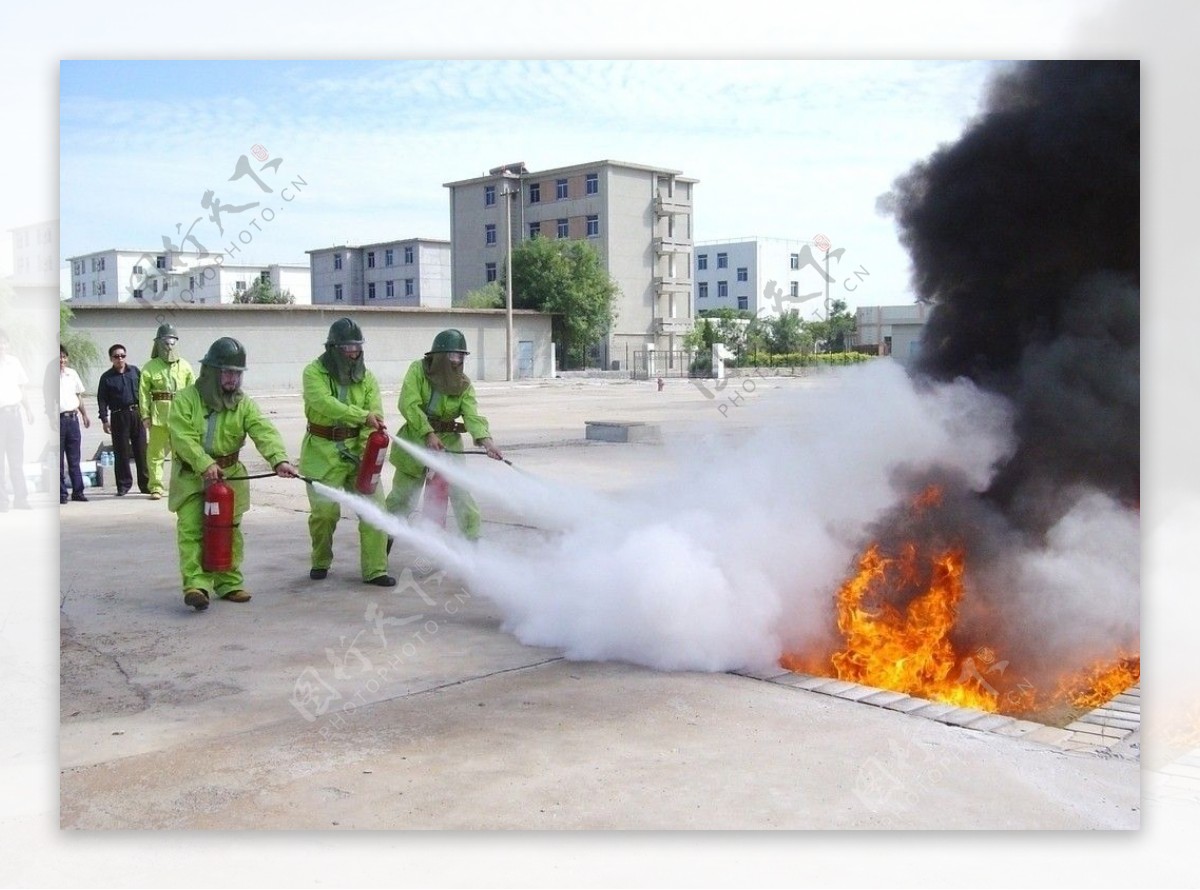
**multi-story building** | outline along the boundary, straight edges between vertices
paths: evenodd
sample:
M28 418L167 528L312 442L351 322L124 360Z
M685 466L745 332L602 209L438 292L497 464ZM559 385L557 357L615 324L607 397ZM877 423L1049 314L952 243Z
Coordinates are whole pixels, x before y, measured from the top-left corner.
M453 296L457 305L471 292L502 278L508 249L532 237L581 239L595 246L603 267L618 288L614 326L595 348L592 361L600 367L626 369L636 353L649 348L674 351L681 348L681 340L693 325L691 263L694 184L698 182L676 170L608 160L531 172L521 163L493 168L487 175L443 184L450 190Z
M131 301L209 304L234 303L238 295L251 287L259 280L266 281L277 289L291 292L296 304L311 303L309 269L301 264L242 265L215 261L218 255L171 250L154 251L116 248L67 258L71 268L71 287L68 297L74 301L103 304L116 304Z
M823 264L827 255L814 247L813 242L775 238L752 237L696 243L694 250L695 305L698 312L725 308L750 311L755 317L776 317L786 311L796 308L803 317L824 317L828 278Z
M370 306L451 308L451 245L449 241L421 238L412 238L364 245L341 245L306 251L310 258L312 303L320 305L363 305Z

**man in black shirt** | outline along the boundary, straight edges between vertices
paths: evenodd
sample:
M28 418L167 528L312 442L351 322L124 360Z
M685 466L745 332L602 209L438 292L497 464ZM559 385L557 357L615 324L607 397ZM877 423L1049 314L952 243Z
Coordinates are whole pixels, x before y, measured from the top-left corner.
M113 344L108 351L113 367L102 374L97 385L98 412L105 433L111 435L113 443L117 496L124 496L133 484L129 462L132 457L136 465L138 487L143 494L150 493L146 456L146 431L138 413L139 368L126 362L127 351L122 344Z

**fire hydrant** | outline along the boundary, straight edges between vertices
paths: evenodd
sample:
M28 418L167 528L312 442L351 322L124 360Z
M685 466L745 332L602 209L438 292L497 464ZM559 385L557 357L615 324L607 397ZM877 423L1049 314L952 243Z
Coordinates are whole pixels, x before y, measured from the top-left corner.
M664 387L664 381L660 376L657 380L657 390L662 391Z

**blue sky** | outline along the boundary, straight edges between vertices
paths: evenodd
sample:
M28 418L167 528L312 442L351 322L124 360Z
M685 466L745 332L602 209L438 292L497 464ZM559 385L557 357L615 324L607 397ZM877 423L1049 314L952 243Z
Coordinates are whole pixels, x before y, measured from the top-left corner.
M987 78L1001 63L961 61L382 61L63 61L60 71L60 248L63 258L100 249L154 247L189 230L211 252L235 243L246 262L305 262L308 248L409 237L449 238L448 193L442 183L475 176L498 164L522 160L533 170L608 158L673 168L698 179L694 237L709 240L753 235L806 240L821 232L848 251L844 259L871 273L856 294L861 304L908 302L908 258L896 239L894 221L877 213L875 203L897 177L959 134L979 106ZM258 144L278 164L259 175L270 194L246 175L230 183L237 160ZM222 233L210 216L212 200L247 210L221 213ZM279 200L278 186L299 181L288 203ZM265 207L271 211L253 230L244 228Z

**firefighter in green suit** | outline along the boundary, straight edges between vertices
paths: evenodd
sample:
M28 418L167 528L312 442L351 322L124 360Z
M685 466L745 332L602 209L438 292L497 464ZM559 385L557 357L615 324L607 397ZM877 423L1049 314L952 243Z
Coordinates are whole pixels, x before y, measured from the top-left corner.
M463 371L464 357L469 354L465 338L459 330L449 329L436 334L430 352L410 365L403 382L399 398L399 410L405 422L398 435L409 442L439 451L461 452L464 431L493 459L502 460L503 456L491 439L488 422L479 412L474 387ZM406 517L413 508L412 502L423 481L425 469L413 456L393 445L389 459L395 469L392 488L385 502L390 513ZM468 540L478 539L480 531L480 512L470 492L451 487L450 498L459 528Z
M330 327L323 354L303 368L302 387L307 428L302 443L300 464L303 475L331 487L356 493L355 484L367 438L375 430L386 432L377 377L364 365L363 334L357 323L346 317L336 320ZM332 539L341 514L341 505L320 495L309 485L311 564L310 578L317 581L326 578L333 559ZM382 587L396 586L396 579L387 574L387 534L359 518L358 525L362 581ZM383 493L378 489L370 498L383 507Z
M191 365L180 356L177 347L178 335L173 325L164 322L157 330L150 360L142 366L139 379L138 408L139 414L148 432L146 455L150 499L161 499L164 493L163 476L165 459L171 448L169 437L169 422L173 401L177 393L194 382L195 376Z
M249 506L249 485L243 478L248 473L239 455L248 437L279 477L298 477L296 469L289 463L282 436L253 400L243 394L241 384L246 364L246 350L235 338L223 337L214 342L201 362L201 374L194 384L178 392L170 413L169 432L173 454L168 509L177 515L177 541L185 603L199 611L206 609L213 596L233 602L246 602L251 598L244 588L241 567L244 543L239 520ZM224 477L234 477L227 483L234 491L233 567L225 572L206 572L202 567L204 487Z

